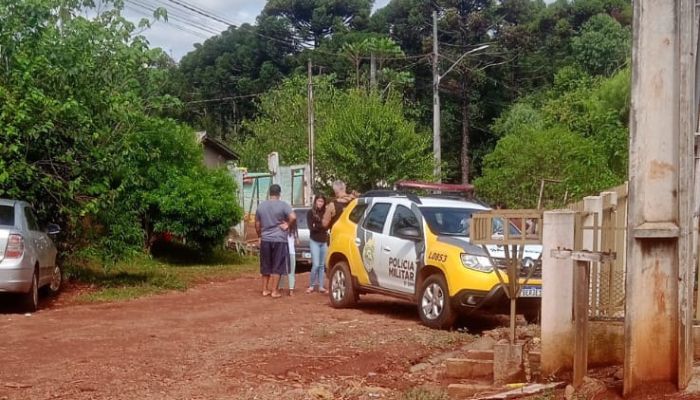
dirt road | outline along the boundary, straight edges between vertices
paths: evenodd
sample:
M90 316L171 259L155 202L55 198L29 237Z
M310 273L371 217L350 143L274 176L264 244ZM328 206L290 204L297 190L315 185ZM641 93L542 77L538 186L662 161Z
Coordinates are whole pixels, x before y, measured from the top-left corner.
M329 307L327 295L298 293L293 297L274 299L260 297L258 278L251 276L232 281L206 284L190 290L119 303L62 307L42 310L30 316L19 314L0 314L0 399L285 399L328 398L341 399L399 398L406 389L432 381L426 372L413 374L409 371L412 365L470 339L467 334L434 331L420 326L414 306L380 297L366 296L357 309L335 310ZM299 277L301 288L308 280L308 273Z

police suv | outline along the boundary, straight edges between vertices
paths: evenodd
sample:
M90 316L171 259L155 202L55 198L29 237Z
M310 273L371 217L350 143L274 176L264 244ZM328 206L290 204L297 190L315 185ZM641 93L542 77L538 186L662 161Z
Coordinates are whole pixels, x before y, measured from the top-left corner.
M503 284L508 282L506 274L502 273L503 283L494 268L506 268L497 248L486 250L469 242L469 230L472 214L490 209L476 202L436 197L419 197L392 191L372 191L350 203L332 229L326 264L330 267L330 301L333 308L352 307L363 293L377 293L407 300L416 304L422 322L429 327L444 329L452 327L458 314L482 310L497 313L508 313L509 303ZM526 274L533 279L519 278L523 286L517 302L518 311L531 321L539 315L541 291L540 270ZM522 272L537 265L532 260L538 257L538 249L526 249ZM518 230L510 224L509 229Z

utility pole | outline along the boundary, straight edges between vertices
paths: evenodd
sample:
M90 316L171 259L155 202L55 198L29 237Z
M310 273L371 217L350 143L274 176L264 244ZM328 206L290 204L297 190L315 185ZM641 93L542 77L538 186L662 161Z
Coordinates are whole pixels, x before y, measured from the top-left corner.
M313 87L312 64L311 58L308 59L308 85L307 103L308 125L308 136L309 170L310 185L313 189L315 182L314 153L315 143L314 120L315 120L314 115Z
M624 377L623 395L628 395L648 384L670 383L681 389L686 388L692 375L693 355L692 312L694 263L692 240L694 159L694 135L697 128L695 104L695 48L696 5L694 0L637 0L634 4L629 162L629 196L627 222Z
M370 87L372 90L376 89L377 85L377 69L376 56L374 51L372 51L370 55Z
M437 12L438 11L433 11L432 17L433 19L433 52L432 56L433 60L433 142L434 160L435 164L434 169L434 178L439 184L441 181L441 159L440 112L440 107L439 88L440 78L438 65L439 61L438 46Z
M435 166L434 167L434 178L436 182L441 183L441 112L439 91L440 81L448 74L468 55L490 47L486 44L463 53L441 76L439 70L439 54L437 20L437 11L433 11L433 51L432 55L433 63L433 146Z

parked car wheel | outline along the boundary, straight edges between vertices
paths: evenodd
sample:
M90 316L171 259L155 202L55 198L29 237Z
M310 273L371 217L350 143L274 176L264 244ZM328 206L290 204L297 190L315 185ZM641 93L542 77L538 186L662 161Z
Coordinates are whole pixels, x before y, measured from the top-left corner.
M330 281L330 289L329 294L331 305L335 308L345 308L354 306L357 301L356 291L354 285L351 274L350 275L348 264L344 261L339 261L331 268Z
M55 295L59 293L62 287L63 281L62 271L60 266L56 265L53 270L51 280L48 286L47 285L49 295Z
M436 329L449 329L453 327L457 316L450 302L447 286L445 279L441 274L433 274L424 281L419 294L418 311L422 322L427 326Z
M23 311L28 312L35 312L38 308L39 298L38 275L38 271L35 270L32 280L31 286L28 292L21 295L21 304Z

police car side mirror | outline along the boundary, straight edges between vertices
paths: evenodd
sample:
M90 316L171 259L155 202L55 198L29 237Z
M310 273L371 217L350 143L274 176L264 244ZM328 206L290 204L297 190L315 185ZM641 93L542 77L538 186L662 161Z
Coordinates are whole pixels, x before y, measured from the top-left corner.
M410 227L403 227L405 228L400 228L395 231L395 235L403 239L415 241L419 241L423 239L420 232L418 229Z

